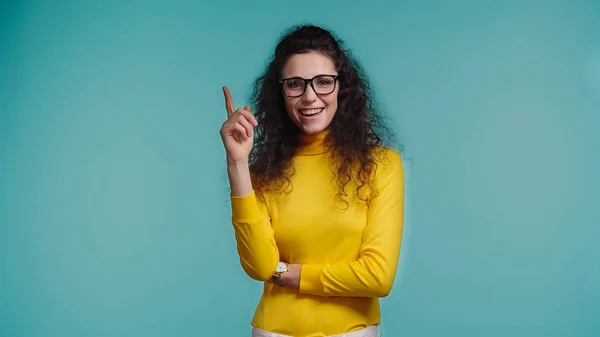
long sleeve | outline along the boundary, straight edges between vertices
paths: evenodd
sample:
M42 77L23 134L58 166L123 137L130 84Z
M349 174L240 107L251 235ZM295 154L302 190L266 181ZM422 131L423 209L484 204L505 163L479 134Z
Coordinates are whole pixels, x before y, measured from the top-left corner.
M270 278L274 272L279 259L279 252L275 240L273 230L271 226L269 214L265 204L257 200L255 193L253 191L250 195L242 197L231 196L232 208L232 221L237 245L237 249L242 267L247 274L255 280L264 281Z
M400 251L403 227L404 207L404 176L401 158L397 152L389 150L385 161L379 164L375 177L374 185L378 193L369 206L366 225L358 259L353 262L325 265L306 264L302 266L299 293L321 296L367 297L384 297L388 295L394 282Z

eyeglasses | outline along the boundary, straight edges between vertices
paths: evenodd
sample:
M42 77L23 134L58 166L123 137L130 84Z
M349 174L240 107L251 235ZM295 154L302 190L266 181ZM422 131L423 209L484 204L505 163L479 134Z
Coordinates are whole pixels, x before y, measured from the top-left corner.
M280 80L279 82L282 86L283 93L288 97L298 97L304 94L309 83L315 93L320 95L324 95L332 93L335 90L338 77L337 75L319 75L310 79L306 79L299 77L293 77Z

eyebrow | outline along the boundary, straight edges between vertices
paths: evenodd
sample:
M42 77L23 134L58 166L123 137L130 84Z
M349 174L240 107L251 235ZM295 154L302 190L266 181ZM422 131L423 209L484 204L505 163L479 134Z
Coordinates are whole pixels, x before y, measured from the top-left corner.
M281 77L280 80L282 80L296 78L307 80L313 79L320 76L340 76L335 72L333 73L322 73L315 75L316 76L306 78L301 76L293 76Z

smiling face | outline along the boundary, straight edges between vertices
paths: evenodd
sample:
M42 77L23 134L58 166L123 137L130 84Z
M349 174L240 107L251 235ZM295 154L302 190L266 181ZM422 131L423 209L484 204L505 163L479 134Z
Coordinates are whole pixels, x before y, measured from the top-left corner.
M307 79L317 78L313 81L314 87L308 82L297 79L283 82L284 89L289 95L300 94L305 89L304 94L298 97L289 97L284 95L285 106L289 117L296 126L305 134L315 134L327 129L337 111L338 103L338 86L335 79L331 77L316 77L322 75L338 75L331 59L321 53L311 52L292 55L285 64L282 70L282 79L296 78ZM331 91L335 86L335 90Z

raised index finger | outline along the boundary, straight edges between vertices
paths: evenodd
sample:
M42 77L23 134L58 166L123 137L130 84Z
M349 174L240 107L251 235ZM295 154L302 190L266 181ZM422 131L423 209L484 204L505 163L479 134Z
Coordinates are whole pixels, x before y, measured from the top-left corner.
M225 86L224 85L223 90L225 99L227 114L228 112L228 116L232 115L234 113L235 109L231 95L228 88Z

